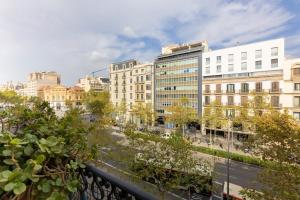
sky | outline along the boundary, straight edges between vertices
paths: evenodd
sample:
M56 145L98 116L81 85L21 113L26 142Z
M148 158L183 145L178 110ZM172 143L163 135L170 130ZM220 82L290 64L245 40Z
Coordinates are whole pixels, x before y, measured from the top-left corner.
M300 57L300 0L165 0L45 0L41 1L31 0L0 0L0 84L10 80L24 82L29 73L37 71L56 71L61 74L63 85L74 85L80 77L87 75L96 70L106 68L100 75L107 76L109 64L115 62L133 58L143 62L151 62L159 55L162 46L174 43L186 43L207 40L210 48L215 49L232 46L238 43L243 44L259 41L284 37L286 42L286 57Z

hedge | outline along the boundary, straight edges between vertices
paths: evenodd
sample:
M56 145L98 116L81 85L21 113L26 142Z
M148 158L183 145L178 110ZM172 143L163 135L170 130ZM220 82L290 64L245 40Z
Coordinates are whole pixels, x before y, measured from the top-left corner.
M229 152L229 158L235 161L241 162L254 165L260 166L262 167L266 165L266 161L264 161L258 158L247 156L235 153ZM193 150L196 151L207 154L219 157L226 158L228 157L228 155L226 151L211 149L207 147L197 146L193 146Z

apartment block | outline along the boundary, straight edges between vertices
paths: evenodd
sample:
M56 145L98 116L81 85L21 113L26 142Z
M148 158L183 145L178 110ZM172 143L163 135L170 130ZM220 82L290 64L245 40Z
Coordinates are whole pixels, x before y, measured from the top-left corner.
M81 103L84 97L84 90L81 88L77 86L71 87L67 87L60 85L52 85L48 86L44 86L39 88L38 91L38 97L39 97L44 101L48 102L51 108L53 108L55 112L58 116L63 116L64 112L68 109L67 104L68 103L73 106L81 106L82 103Z
M118 106L123 101L125 101L127 109L126 120L133 120L133 116L131 114L132 109L135 103L152 103L152 89L153 91L152 77L153 63L142 64L135 60L129 60L125 61L111 64L110 67L110 94L111 100L114 105Z
M26 96L37 96L38 94L38 90L42 87L44 86L59 85L61 81L60 79L60 75L55 72L36 72L29 74L29 76L27 78L27 82L23 91L23 94Z
M79 87L80 87L86 92L92 91L95 92L108 91L109 89L109 78L99 77L89 76L85 76L87 77L81 78L79 79L77 84L75 85Z
M222 105L233 106L244 106L253 96L252 94L265 96L267 100L273 108L280 110L287 109L295 118L300 119L300 59L286 59L284 51L284 39L271 40L212 51L203 53L202 63L203 61L203 86L202 84L203 94L202 98L204 107L210 106L211 102L216 101ZM229 109L227 114L233 114L234 110Z
M206 41L203 42L178 45L171 45L163 47L161 54L156 59L154 65L154 106L159 119L163 123L165 114L167 113L167 107L168 107L178 102L183 98L189 98L189 107L194 108L197 113L201 115L202 111L202 54L208 51L208 45Z

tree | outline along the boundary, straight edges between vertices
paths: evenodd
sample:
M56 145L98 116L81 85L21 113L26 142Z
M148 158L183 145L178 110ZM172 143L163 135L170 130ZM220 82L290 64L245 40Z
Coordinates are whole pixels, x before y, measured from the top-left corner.
M252 190L246 190L245 194L255 200L263 200L283 199L296 200L300 199L300 144L300 125L286 112L281 113L272 109L272 111L264 113L255 117L254 121L256 127L253 146L255 150L256 155L261 156L264 161L267 161L262 173L259 175L258 180L265 186L260 194Z
M210 167L206 162L197 159L193 156L191 143L178 134L173 134L168 140L163 140L157 136L153 135L142 135L129 130L126 134L130 142L130 147L136 149L135 157L133 159L131 163L132 164L131 169L141 178L155 184L163 196L166 191L175 188L182 187L200 192L212 190L210 180L211 180Z
M112 120L111 116L113 111L113 107L110 101L110 97L108 92L102 91L104 92L91 92L93 91L86 93L84 100L84 105L86 106L86 110L88 111L92 118L92 121L94 121L94 125L101 125L102 128L107 125L111 124Z
M155 118L155 112L154 112L151 104L150 103L144 104L146 103L138 103L134 105L132 111L133 115L140 119L141 120L145 123L147 127L150 125L152 125Z
M221 128L220 129L224 127L225 123L227 124L227 119L225 115L224 116L225 108L219 102L213 101L209 106L204 109L204 112L201 118L200 117L200 122L202 125L202 126L210 129L210 145L212 142L212 129L214 129L214 132L216 132L216 129L219 128ZM215 133L215 137L216 137L216 133Z
M1 110L2 122L2 129L0 135L0 198L5 199L67 199L68 194L76 192L80 183L78 169L84 166L84 162L94 158L96 152L94 146L89 145L87 139L89 132L78 113L67 113L65 117L58 119L53 111L47 103L36 99L19 103L13 99L9 102L10 106Z
M124 125L125 121L126 121L127 105L125 98L124 100L123 98L120 104L115 106L114 108L114 112L115 112L120 123Z
M182 128L182 135L184 136L185 125L190 122L195 121L196 121L196 117L197 113L196 112L193 108L189 106L189 101L187 98L183 98L177 103L175 103L167 108L167 112L166 117L167 121L172 123L175 125L177 125Z

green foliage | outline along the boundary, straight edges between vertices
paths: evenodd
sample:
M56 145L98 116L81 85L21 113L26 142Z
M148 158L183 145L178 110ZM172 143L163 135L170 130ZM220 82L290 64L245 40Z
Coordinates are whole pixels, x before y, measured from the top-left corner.
M182 98L178 103L174 103L174 105L168 107L167 110L166 119L167 121L172 123L175 125L177 125L183 129L183 136L184 134L184 126L188 123L194 121L196 121L197 115L196 110L191 107L188 106L189 100L186 98Z
M202 189L210 190L210 169L207 163L199 159L195 159L192 153L192 146L190 142L186 140L178 134L173 134L170 138L166 140L154 135L137 133L129 130L125 132L130 142L130 146L136 149L141 153L136 153L132 161L131 169L139 176L143 179L155 184L161 192L163 192L172 188L176 188L183 187L187 189L193 186L202 191ZM198 169L200 165L202 169Z
M268 163L258 178L261 183L265 185L261 193L251 190L246 190L245 194L255 200L268 199L283 199L296 200L300 199L300 144L300 125L289 115L287 111L282 113L275 111L269 111L271 112L266 112L259 116L255 117L256 132L257 133L254 138L253 148L257 151L255 153L260 156Z
M151 104L147 103L148 104L142 103L138 103L134 105L132 111L133 115L134 115L145 122L146 126L150 125L154 122L155 118L155 113Z
M232 159L232 160L245 163L260 166L265 166L267 162L264 161L258 158L252 157L230 152L229 155L230 159ZM198 152L207 154L219 157L226 158L228 157L228 153L225 151L214 149L209 148L200 146L193 146L193 150L198 151Z
M69 111L66 116L60 119L56 117L54 113L47 103L34 99L34 100L25 102L21 104L15 103L11 103L12 106L1 111L0 113L2 124L2 129L0 133L0 195L4 198L49 199L66 199L67 193L76 192L79 183L78 176L78 169L85 166L82 163L91 159L95 156L93 151L94 147L89 145L87 140L88 128L80 119L79 112Z

